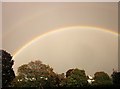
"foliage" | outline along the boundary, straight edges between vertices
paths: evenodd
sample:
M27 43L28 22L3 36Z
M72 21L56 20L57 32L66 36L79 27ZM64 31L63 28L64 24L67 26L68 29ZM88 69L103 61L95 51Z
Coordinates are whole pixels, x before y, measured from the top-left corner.
M118 85L120 85L120 72L112 72L114 73L110 76L112 76L113 84Z
M87 78L87 77L84 70L80 70L76 68L77 69L71 69L66 72L66 87L82 87L88 85Z
M85 72L86 71L75 68L77 69L70 69L66 72L66 76L65 77L64 73L60 74L55 73L52 68L48 65L42 64L42 62L38 60L33 62L34 61L32 61L27 64L21 65L18 69L16 78L12 67L14 63L13 59L12 61L12 56L7 52L3 50L0 50L0 64L2 71L2 86L5 87L10 87L8 86L17 87L37 87L41 89L45 88L46 87L52 88L55 87L82 87L101 86L108 85L112 86L113 84L118 85L120 85L120 72L116 72L114 71L112 75L112 80L107 73L103 72L96 72L94 75L93 81L94 79L95 81L91 83L93 84L88 84L87 79L88 81L88 76L86 76Z
M112 81L108 74L104 72L97 72L94 74L94 78L95 82L94 80L93 85L102 86L100 85L105 86L113 84L112 83Z
M12 61L12 56L7 52L3 50L0 50L0 62L2 62L2 85L3 87L7 87L10 86L11 81L15 78L15 75L12 67L14 63L13 59Z
M69 69L66 73L66 77L70 76L74 70L75 69Z
M60 74L57 74L57 81L58 87L65 87L66 85L66 79L64 73Z
M27 64L25 64L19 67L18 70L18 76L16 76L16 77L12 83L14 87L56 87L57 85L57 77L56 73L54 73L52 68L49 66L41 63L41 61L34 61L36 62L31 62Z

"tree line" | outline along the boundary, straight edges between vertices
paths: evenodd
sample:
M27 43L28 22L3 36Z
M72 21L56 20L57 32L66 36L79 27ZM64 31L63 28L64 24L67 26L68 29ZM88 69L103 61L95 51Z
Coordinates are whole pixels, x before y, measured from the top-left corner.
M51 88L64 87L86 87L103 86L119 86L120 84L120 72L114 71L113 72L110 77L107 73L106 73L103 71L97 72L95 73L93 78L90 76L86 75L85 70L77 69L79 68L70 69L64 73L59 74L55 72L54 72L53 68L48 65L44 64L39 60L29 62L28 64L24 64L19 67L17 71L17 75L15 75L15 74L12 67L14 64L14 60L12 58L11 54L7 52L4 50L0 50L0 61L2 69L2 87L36 87L42 89L46 88L47 87Z

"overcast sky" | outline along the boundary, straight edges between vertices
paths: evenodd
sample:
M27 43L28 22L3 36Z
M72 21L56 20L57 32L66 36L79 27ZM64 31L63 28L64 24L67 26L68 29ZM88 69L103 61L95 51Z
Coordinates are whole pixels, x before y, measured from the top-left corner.
M62 28L74 26L83 26L95 27L99 28L106 29L113 32L117 32L118 28L118 10L117 3L3 3L3 19L3 39L2 37L3 43L3 49L7 50L9 52L14 56L21 48L27 44L32 40L37 37L48 32ZM114 51L117 52L116 48Z
M6 49L13 54L14 53L20 49L21 47L27 43L32 39L39 35L54 29L61 28L63 27L76 25L83 26L94 26L103 28L115 31L117 31L117 24L118 20L117 15L118 15L117 8L117 3L3 3L3 44L3 48ZM15 42L18 41L20 42Z

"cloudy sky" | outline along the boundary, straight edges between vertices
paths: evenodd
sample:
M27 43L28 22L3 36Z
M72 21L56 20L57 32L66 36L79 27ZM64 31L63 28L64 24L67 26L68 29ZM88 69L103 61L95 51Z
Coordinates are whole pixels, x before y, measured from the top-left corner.
M11 53L14 57L15 62L15 66L14 69L16 70L18 66L31 60L39 59L43 61L45 63L49 64L53 67L57 67L54 69L58 72L64 72L69 68L75 67L79 67L83 69L86 69L87 73L93 74L96 70L104 70L109 73L111 74L113 66L116 70L117 68L117 48L118 48L117 44L117 40L118 20L118 10L117 3L3 3L3 19L3 38L2 36L3 44L3 49L4 49ZM106 60L109 62L108 65L104 65L105 61L102 60ZM96 64L98 63L102 63L100 65ZM64 65L58 65L60 64L58 63L62 64ZM103 67L99 68L101 67L99 66L105 66ZM42 39L39 38L42 36ZM89 61L86 59L90 59ZM92 65L92 63L94 64L96 65ZM57 60L62 60L60 61ZM88 65L86 66L83 65Z

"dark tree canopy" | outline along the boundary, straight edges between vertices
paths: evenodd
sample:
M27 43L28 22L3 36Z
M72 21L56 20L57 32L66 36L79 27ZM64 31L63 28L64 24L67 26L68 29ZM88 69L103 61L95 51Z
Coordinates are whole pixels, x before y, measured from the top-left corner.
M66 72L66 87L83 87L88 85L87 78L87 77L84 70L82 70L75 68L77 69L71 69Z
M66 77L70 76L74 70L75 69L69 69L66 73Z
M13 59L12 61L12 56L7 52L3 50L0 50L0 61L2 61L2 85L3 87L7 87L10 86L11 81L15 78L15 75L12 67L14 63Z
M116 72L114 71L112 75L110 76L112 76L113 84L118 85L120 85L120 72Z
M25 64L19 67L18 70L18 76L16 76L16 77L12 83L13 86L16 87L41 87L39 88L48 87L56 87L57 85L57 77L56 73L54 73L52 68L48 65L42 64L41 61L37 60L39 61L31 62L27 63L29 64Z
M90 84L87 82L88 78L85 73L85 70L81 70L77 68L73 69L69 69L66 73L66 75L63 74L65 73L59 74L55 73L52 68L48 65L42 63L41 61L37 60L33 62L34 61L29 62L28 64L24 64L19 67L17 72L17 76L16 77L12 67L14 63L13 59L12 61L12 56L7 52L3 50L0 50L0 67L2 71L0 71L0 72L2 76L2 87L33 87L37 87L41 89L43 89L47 87L51 88L56 87L86 87L99 86L110 85L110 86L115 84L115 86L118 85L120 85L120 72L117 72L115 70L111 76L113 77L111 79L108 74L102 71L103 72L96 72L94 75L93 79L94 81Z
M93 85L99 85L97 86L104 85L111 85L112 84L112 80L111 79L107 73L100 71L102 72L97 72L94 74L94 78L95 82L94 80Z

